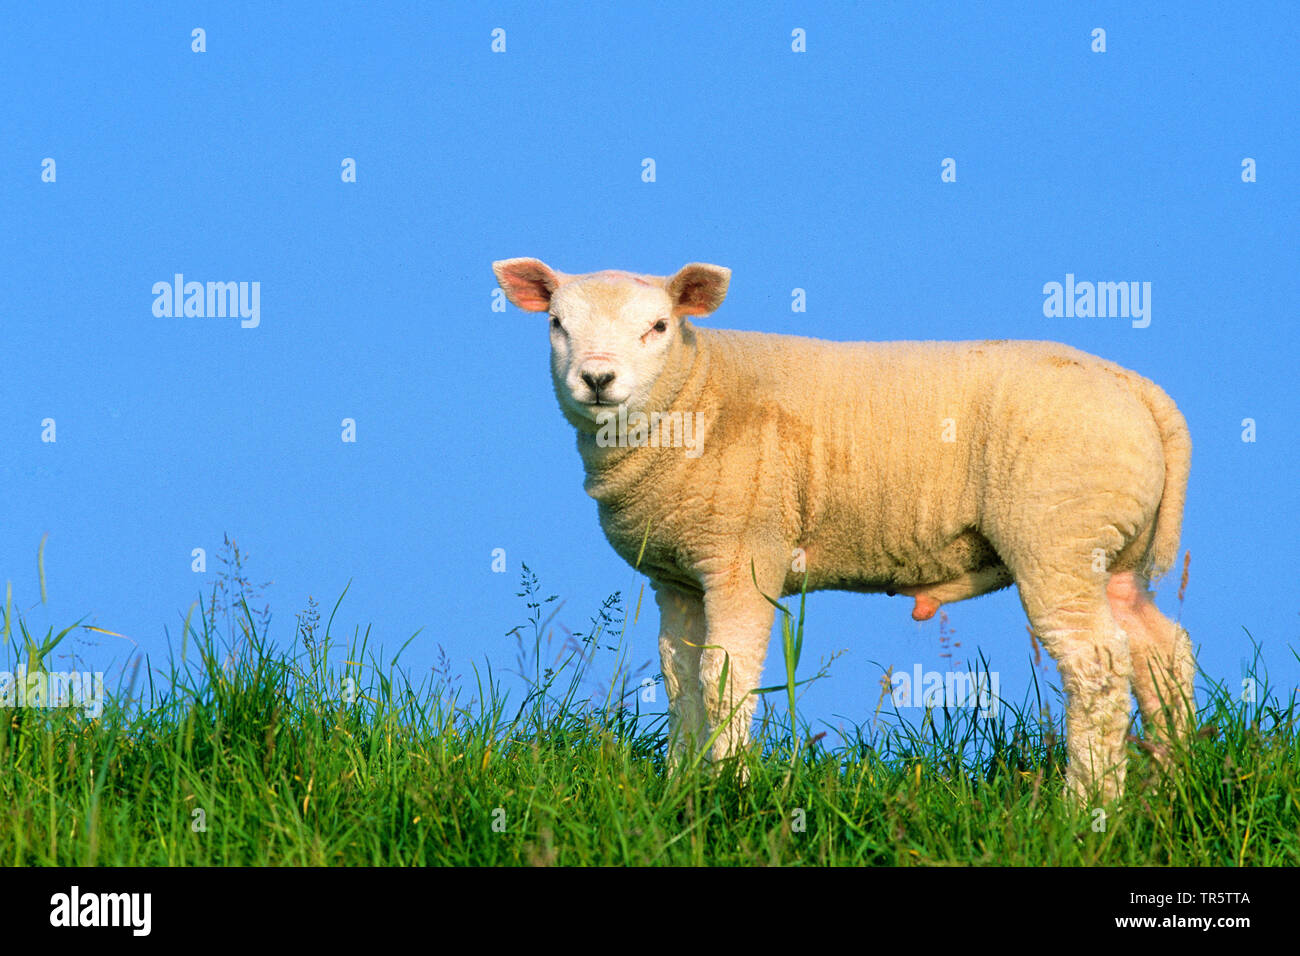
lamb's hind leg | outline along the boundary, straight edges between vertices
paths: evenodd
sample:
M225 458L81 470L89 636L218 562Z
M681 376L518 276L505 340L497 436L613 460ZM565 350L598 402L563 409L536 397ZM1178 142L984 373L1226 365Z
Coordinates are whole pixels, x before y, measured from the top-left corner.
M1099 580L1083 576L1072 578L1059 571L1064 561L1053 576L1032 572L1018 580L1022 602L1036 635L1058 665L1065 697L1068 760L1067 790L1086 801L1096 794L1104 803L1115 799L1123 793L1127 754L1125 745L1130 719L1130 686L1132 667L1127 637L1117 624Z
M1117 572L1110 577L1106 592L1115 619L1127 634L1133 665L1133 688L1154 755L1162 762L1167 758L1169 740L1186 734L1194 714L1194 687L1195 661L1190 639L1186 631L1163 615L1154 604L1145 579L1133 572Z

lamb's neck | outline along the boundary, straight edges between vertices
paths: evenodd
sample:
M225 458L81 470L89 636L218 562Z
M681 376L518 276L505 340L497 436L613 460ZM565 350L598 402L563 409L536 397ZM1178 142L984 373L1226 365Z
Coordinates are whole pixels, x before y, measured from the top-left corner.
M639 498L638 489L643 491L651 487L649 483L655 471L670 466L679 457L691 457L688 449L626 444L602 446L598 441L598 432L579 430L578 447L587 474L584 486L589 494L604 506L619 509ZM706 378L710 362L708 343L689 323L685 323L681 335L643 410L647 416L653 412L665 417L678 415L692 425L700 420ZM692 434L699 438L697 426Z

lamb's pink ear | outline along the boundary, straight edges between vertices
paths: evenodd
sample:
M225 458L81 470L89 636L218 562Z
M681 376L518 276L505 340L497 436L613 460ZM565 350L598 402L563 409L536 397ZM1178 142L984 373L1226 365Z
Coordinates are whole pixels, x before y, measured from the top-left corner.
M731 270L724 267L702 263L692 263L685 266L667 281L667 290L673 302L675 314L700 316L712 313L722 304L727 292Z
M548 310L552 294L568 277L549 268L546 264L534 258L515 258L493 262L493 270L500 285L511 302L524 311L543 312Z

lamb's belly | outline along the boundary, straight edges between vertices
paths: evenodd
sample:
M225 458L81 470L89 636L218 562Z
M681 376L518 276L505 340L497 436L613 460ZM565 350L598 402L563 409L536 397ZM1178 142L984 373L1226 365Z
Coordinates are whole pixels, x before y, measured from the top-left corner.
M829 589L910 594L931 593L942 603L977 595L1010 584L1010 575L992 546L977 532L967 531L936 547L918 549L902 546L873 548L868 544L830 542L828 546L815 541L803 548L809 590ZM786 581L786 593L797 593L803 586L804 574L797 561Z

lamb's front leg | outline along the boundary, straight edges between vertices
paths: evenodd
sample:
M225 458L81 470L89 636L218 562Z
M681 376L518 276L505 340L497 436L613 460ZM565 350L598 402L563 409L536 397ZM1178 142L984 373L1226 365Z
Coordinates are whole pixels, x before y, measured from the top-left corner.
M712 751L715 760L735 756L747 747L757 698L753 692L759 687L773 623L774 607L758 592L747 566L745 576L736 575L706 588L704 603L707 631L699 672L708 734L718 733Z
M667 759L669 770L677 769L707 741L704 705L700 682L701 647L705 642L705 611L702 595L655 584L655 594L660 613L659 647L662 671L669 700L669 745Z

